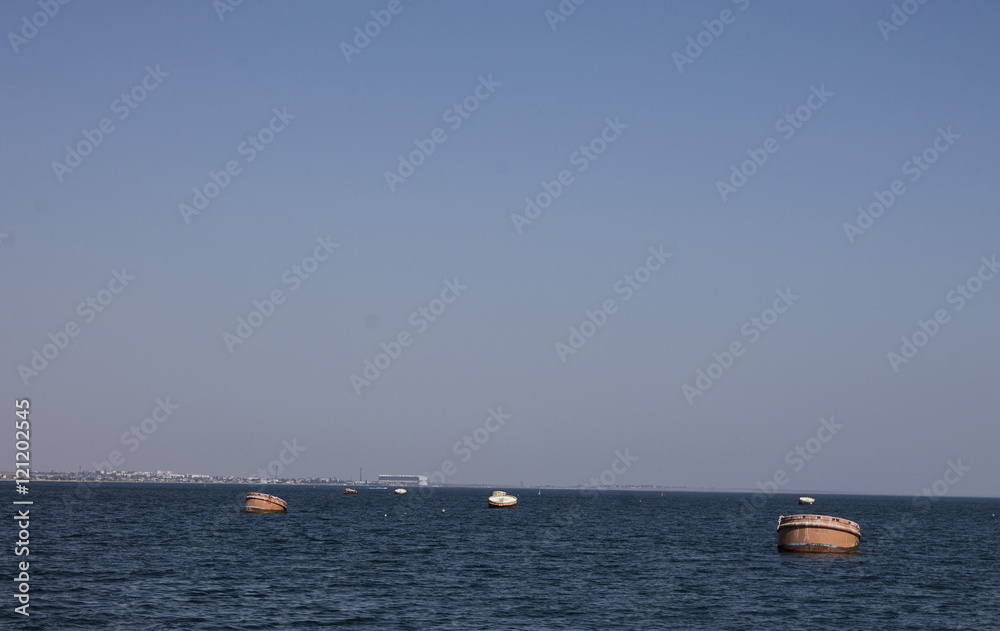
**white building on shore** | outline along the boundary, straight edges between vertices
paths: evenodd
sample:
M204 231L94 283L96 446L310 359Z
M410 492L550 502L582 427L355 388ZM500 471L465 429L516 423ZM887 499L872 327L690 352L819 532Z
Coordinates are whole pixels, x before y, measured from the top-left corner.
M380 484L395 485L399 486L408 485L428 486L428 477L423 475L408 475L379 475L378 480Z

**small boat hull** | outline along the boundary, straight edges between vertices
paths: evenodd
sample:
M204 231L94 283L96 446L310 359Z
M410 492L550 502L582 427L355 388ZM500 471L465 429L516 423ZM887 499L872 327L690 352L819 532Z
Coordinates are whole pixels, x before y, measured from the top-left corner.
M249 492L246 498L244 508L244 512L251 513L283 513L287 512L287 502L275 496L262 493Z
M502 491L495 491L488 499L488 506L491 508L517 508L517 497L509 495Z
M351 488L346 488L345 487L344 492L345 495L349 495L358 494L358 490Z
M394 493L398 495L404 495L408 492L407 491L406 489L398 488L394 490Z
M858 553L861 535L860 526L854 521L823 515L802 514L780 517L777 529L778 550L784 552Z
M803 496L798 498L798 503L801 505L812 505L815 503L815 499L811 497L807 497Z

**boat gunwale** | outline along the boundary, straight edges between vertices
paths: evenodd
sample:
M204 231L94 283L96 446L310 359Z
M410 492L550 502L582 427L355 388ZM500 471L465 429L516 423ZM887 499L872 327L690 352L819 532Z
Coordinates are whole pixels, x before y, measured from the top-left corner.
M850 520L824 515L799 514L780 517L776 532L799 528L823 528L843 532L862 538L861 530L859 524Z

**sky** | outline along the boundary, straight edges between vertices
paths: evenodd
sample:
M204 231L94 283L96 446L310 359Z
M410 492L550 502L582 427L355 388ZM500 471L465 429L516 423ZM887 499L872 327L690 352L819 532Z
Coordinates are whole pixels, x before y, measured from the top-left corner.
M432 474L448 484L677 486L785 490L905 495L1000 496L998 342L1000 225L995 190L1000 145L997 2L582 2L295 2L46 3L22 0L0 4L0 184L1 402L31 401L31 465L36 470L108 469L249 476L279 460L282 477ZM13 470L13 428L0 467Z

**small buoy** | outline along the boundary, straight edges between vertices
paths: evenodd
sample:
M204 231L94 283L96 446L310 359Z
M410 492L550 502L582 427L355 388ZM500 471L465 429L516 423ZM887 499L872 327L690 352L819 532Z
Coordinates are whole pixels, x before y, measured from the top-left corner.
M445 510L443 507L441 510L442 514L443 512L444 514Z

